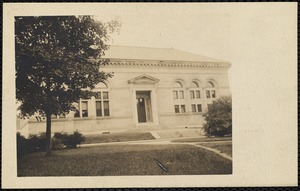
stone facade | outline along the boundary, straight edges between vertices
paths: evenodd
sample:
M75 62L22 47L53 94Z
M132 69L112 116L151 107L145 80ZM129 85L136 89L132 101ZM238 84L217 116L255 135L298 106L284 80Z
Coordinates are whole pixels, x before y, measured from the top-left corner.
M72 132L76 130L85 133L96 133L106 131L113 131L151 129L164 129L188 127L197 127L201 128L203 124L203 118L201 114L205 111L210 103L221 96L225 96L230 95L227 71L231 63L211 59L179 51L172 49L170 54L170 49L152 49L142 48L143 52L151 51L159 56L149 59L150 58L140 59L140 54L136 51L131 50L126 56L114 55L112 49L110 53L105 56L111 60L109 64L99 69L105 72L113 72L114 76L103 83L105 84L98 84L93 91L99 92L98 96L87 100L82 100L77 104L78 112L71 112L65 116L54 116L52 122L52 128L53 132ZM36 133L45 131L45 119L40 120L35 116L27 121L28 125L21 125L30 133ZM165 59L163 54L165 50L169 51L170 56ZM123 54L127 47L116 49ZM176 58L172 60L172 51ZM136 47L135 50L141 50Z

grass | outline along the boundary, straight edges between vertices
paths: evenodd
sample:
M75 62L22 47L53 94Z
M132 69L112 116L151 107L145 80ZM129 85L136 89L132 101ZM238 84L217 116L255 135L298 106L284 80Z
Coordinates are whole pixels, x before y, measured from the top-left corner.
M232 137L201 137L197 138L193 138L179 139L175 139L170 142L207 142L222 141L232 141Z
M201 143L197 144L200 145L214 149L218 150L222 153L224 153L232 157L232 143L230 142L226 143Z
M54 151L52 156L46 158L44 153L34 153L26 156L18 160L18 176L106 176L139 175L189 175L212 174L232 174L232 161L225 159L214 153L201 148L190 145L173 145L111 145L64 150ZM157 164L155 160L159 161L169 172L163 171Z
M115 142L130 141L145 140L149 140L156 139L148 132L124 132L120 133L107 134L95 135L88 135L84 136L86 137L85 141L82 142L82 144L101 143Z

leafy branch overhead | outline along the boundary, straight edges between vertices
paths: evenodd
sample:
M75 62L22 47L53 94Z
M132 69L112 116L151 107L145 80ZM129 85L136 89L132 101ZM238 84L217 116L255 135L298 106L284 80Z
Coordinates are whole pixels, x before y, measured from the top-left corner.
M104 52L110 47L106 44L110 38L110 34L119 30L120 24L116 21L105 23L94 20L91 16L49 16L45 17L15 17L16 65L16 92L17 98L21 103L20 109L23 115L32 115L35 111L45 116L45 113L56 114L61 114L73 109L72 103L76 102L81 98L90 98L93 94L90 90L98 83L112 76L112 73L104 73L99 70L100 66L108 63L108 60L100 59L105 53Z

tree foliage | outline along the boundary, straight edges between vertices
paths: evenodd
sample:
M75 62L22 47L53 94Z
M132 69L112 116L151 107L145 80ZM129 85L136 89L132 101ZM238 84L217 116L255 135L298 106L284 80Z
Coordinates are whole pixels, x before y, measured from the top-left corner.
M47 117L47 139L50 140L51 130L51 114L57 115L68 112L75 109L72 103L78 102L80 98L89 98L95 94L90 90L98 83L112 76L112 74L99 71L100 66L106 64L109 60L100 59L109 47L106 43L110 38L109 34L113 32L120 27L119 23L115 21L104 23L95 20L90 16L40 16L38 17L15 17L16 77L16 98L21 104L19 108L23 116L27 115L32 115L36 112ZM48 145L51 145L49 141Z
M232 135L232 100L230 96L225 96L227 97L222 97L216 100L208 107L208 111L202 116L204 116L206 121L204 125L204 130L207 136L225 136Z
M109 47L105 43L109 38L109 32L113 32L117 25L117 22L103 23L96 21L91 16L62 16L54 17L50 17L15 17L15 23L16 57L16 94L17 98L21 103L20 109L23 115L32 115L35 111L43 115L47 113L54 114L60 114L74 109L72 103L78 101L80 97L91 97L91 91L87 90L95 87L93 86L111 76L111 74L107 74L99 71L100 64L106 64L108 60L98 60Z

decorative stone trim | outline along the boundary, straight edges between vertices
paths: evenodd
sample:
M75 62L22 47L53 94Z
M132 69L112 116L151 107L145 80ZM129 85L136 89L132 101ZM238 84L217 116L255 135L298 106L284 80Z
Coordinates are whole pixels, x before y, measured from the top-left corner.
M108 66L128 67L132 66L133 67L175 67L196 68L228 68L232 65L230 63L226 62L193 62L181 61L183 62L175 61L174 62L168 61L139 61L141 60L135 61L117 61L111 60L106 66L110 67Z
M141 75L135 78L129 80L128 83L141 84L148 84L146 83L154 84L160 81L158 80L160 79L157 79L151 76L144 74L145 75Z

